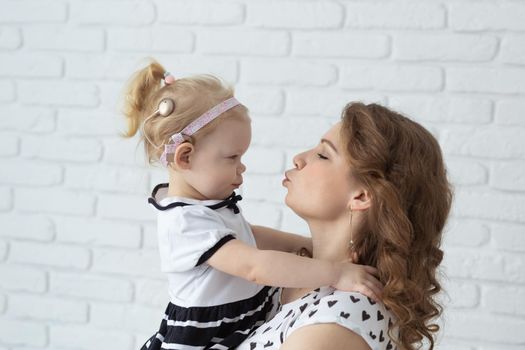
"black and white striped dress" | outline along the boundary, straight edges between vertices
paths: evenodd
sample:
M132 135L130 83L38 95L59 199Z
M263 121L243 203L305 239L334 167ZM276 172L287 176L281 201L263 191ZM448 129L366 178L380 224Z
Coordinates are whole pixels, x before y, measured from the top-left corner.
M219 248L231 239L239 239L248 244L257 246L249 225L243 217L236 203L241 197L233 194L226 200L207 200L203 201L178 197L167 197L167 184L159 184L154 189L149 201L158 211L158 238L161 266L161 270L167 274L170 300L158 331L142 346L141 350L174 349L232 349L243 341L253 329L264 323L267 318L275 313L277 307L278 289L255 284L212 268L206 262Z

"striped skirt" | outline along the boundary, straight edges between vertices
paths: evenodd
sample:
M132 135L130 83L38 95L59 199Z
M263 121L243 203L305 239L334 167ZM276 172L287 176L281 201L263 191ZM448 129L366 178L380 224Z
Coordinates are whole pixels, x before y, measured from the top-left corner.
M215 306L201 307L180 307L170 302L167 307L158 331L146 341L141 350L175 349L179 350L216 349L232 349L239 345L253 330L262 324L276 312L278 288L270 287L264 287L261 291L251 298L243 300Z

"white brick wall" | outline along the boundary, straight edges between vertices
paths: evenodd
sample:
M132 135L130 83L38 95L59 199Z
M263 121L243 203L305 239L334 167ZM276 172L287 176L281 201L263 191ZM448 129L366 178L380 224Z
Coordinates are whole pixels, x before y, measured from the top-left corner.
M157 327L168 296L157 258L154 213L145 201L153 185L167 178L161 169L147 168L135 140L122 140L118 135L124 128L124 119L119 113L123 83L147 55L157 57L176 77L205 72L217 74L236 85L238 97L249 106L253 120L253 145L246 157L248 170L243 190L245 215L255 223L306 233L307 227L283 203L282 172L291 165L292 155L310 146L337 118L344 104L352 100L380 102L405 113L429 128L439 138L457 195L444 243L443 283L448 294L440 296L445 306L439 350L516 350L525 347L525 60L525 2L520 0L196 0L119 0L97 1L63 0L0 0L0 350L45 349L137 349Z

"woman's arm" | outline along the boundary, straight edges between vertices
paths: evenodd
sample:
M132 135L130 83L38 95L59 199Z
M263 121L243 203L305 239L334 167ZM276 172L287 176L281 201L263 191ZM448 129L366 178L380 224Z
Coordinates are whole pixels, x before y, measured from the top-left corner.
M235 239L226 243L213 254L207 261L210 266L226 273L240 277L260 285L266 285L296 288L315 288L323 286L332 286L343 291L357 291L375 300L380 300L382 285L373 274L377 275L377 271L374 267L343 262L335 262L301 257L288 253L270 250L260 250L246 244L239 240Z
M267 227L255 225L250 225L257 244L257 248L264 250L275 250L293 253L298 251L302 248L306 248L310 252L312 252L312 243L311 238L291 233L281 231Z
M370 348L363 338L354 332L335 323L327 323L323 324L315 324L302 327L292 332L280 348L280 350L306 350L344 349L361 350L370 350Z

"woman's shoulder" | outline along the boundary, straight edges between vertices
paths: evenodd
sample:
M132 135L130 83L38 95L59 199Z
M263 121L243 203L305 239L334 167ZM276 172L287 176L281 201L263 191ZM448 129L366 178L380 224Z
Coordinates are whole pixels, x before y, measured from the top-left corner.
M394 345L388 334L388 329L393 323L394 317L384 304L375 301L357 292L345 292L337 290L328 291L319 297L306 308L292 326L290 332L303 326L316 324L335 323L356 333L362 337L372 349L394 349Z

